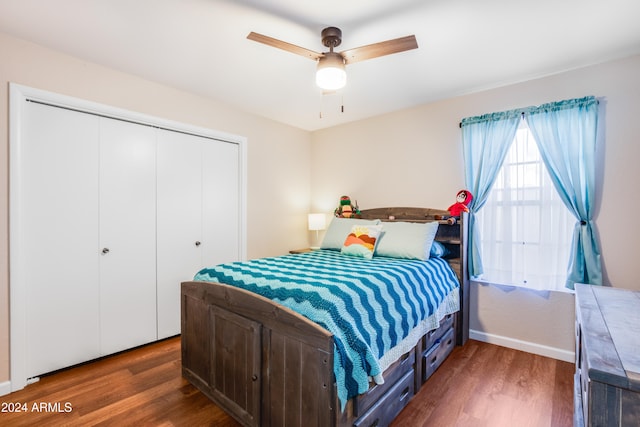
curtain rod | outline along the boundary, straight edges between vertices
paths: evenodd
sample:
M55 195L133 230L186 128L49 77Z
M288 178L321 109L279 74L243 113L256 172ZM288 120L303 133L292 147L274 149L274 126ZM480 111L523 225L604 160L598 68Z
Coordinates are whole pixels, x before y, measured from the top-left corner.
M525 115L525 114L524 110L521 114L522 119L524 119ZM459 122L459 128L463 127L462 126L462 122Z
M524 109L521 113L523 120L525 116L525 112L530 111L533 109L537 109L547 107L553 105L558 105L562 104L588 101L586 102L595 101L599 105L599 99L594 96L584 96L586 97L572 99L544 104L534 107L529 107ZM463 127L462 126L462 122L459 122L459 128ZM517 111L518 108L515 109L510 111Z

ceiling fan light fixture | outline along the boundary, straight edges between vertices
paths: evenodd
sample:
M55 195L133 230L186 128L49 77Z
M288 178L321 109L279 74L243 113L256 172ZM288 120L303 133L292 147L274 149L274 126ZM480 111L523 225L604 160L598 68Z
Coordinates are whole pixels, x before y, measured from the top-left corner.
M333 50L342 43L342 31L336 27L327 27L322 30L321 35L322 44L329 48L329 52L322 53L307 49L275 38L252 32L246 38L274 47L317 61L316 84L324 90L329 92L338 90L346 85L346 76L345 65L370 59L418 48L417 41L415 35L407 36L350 49L338 53Z
M326 52L323 57L319 58L316 73L316 84L322 89L331 91L340 89L346 85L346 75L345 66L343 58L340 54L333 52Z

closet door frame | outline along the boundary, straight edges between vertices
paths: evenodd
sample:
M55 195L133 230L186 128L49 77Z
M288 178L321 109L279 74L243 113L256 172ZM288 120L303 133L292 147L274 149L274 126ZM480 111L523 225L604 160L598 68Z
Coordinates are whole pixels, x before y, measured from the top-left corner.
M24 159L21 153L22 127L26 125L24 107L27 102L36 102L144 125L191 134L222 141L237 144L239 149L239 199L240 225L239 260L246 260L246 194L247 160L247 137L240 136L160 118L98 103L25 86L10 82L9 131L10 192L9 203L9 238L10 272L9 276L10 290L10 391L16 391L25 387L32 380L27 378L26 367L27 299L25 273L29 267L21 257L21 210L22 172L21 163Z

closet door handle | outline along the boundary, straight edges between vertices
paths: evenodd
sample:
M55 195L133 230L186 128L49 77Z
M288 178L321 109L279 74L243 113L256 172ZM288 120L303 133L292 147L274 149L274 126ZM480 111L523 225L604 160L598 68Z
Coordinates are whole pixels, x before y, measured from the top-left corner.
M106 247L102 249L102 254L106 254L109 253L110 249L109 251L109 248L106 248Z
M195 246L200 246L201 244L201 242L200 241L196 241L195 244Z

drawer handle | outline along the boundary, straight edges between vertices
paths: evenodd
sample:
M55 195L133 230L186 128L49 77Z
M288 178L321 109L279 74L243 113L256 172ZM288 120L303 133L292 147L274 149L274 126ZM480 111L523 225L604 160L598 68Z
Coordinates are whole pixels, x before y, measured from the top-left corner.
M406 387L403 391L401 397L400 395L399 401L403 401L409 394L409 387Z
M253 382L257 381L258 377L258 376L254 374L252 377L252 381L255 381Z
M200 241L196 241L195 243L195 247L196 245L197 247L201 245L201 242Z
M102 254L106 254L110 252L109 248L106 248L106 247L102 249Z

